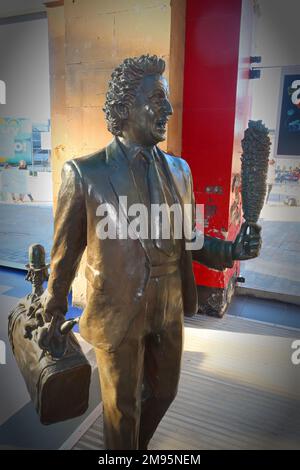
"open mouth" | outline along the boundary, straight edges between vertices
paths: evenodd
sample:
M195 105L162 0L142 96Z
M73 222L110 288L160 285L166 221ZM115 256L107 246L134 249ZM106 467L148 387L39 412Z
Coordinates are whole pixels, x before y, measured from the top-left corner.
M168 119L166 118L162 118L156 121L156 126L155 124L156 129L160 132L164 132L166 131L166 127Z

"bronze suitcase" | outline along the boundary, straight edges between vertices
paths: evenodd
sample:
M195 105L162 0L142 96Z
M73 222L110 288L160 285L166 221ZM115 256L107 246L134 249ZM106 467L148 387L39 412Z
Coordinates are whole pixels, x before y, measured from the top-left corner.
M28 391L38 413L42 424L50 424L76 417L83 414L88 407L89 389L91 373L91 367L84 354L74 334L70 331L64 336L59 354L55 356L42 343L41 339L44 333L49 331L49 324L45 324L42 319L35 314L39 299L30 293L26 298L22 299L14 310L10 313L8 330L10 343L16 360L27 386Z

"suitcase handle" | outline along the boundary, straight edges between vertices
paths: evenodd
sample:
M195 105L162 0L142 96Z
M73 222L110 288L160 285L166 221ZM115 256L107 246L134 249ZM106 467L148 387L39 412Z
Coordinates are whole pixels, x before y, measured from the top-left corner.
M75 317L77 318L72 318L64 322L60 327L60 331L62 335L65 335L69 333L75 325L79 323L80 317Z

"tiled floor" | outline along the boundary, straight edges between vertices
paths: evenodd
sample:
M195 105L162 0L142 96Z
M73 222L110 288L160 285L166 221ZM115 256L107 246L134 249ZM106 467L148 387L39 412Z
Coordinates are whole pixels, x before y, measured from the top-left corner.
M300 328L300 306L281 302L244 296L236 296L232 301L227 315L235 316L272 324L275 324L291 328Z
M28 261L28 248L31 243L41 243L44 247L49 261L50 252L52 244L53 226L53 210L51 205L10 204L6 204L0 203L0 218L1 222L0 235L0 265L5 265L15 267L23 268Z
M263 207L259 222L262 227L262 249L258 258L241 263L241 274L245 277L246 281L245 286L249 288L300 297L300 207L289 207L272 203ZM299 192L300 185L296 188ZM289 189L287 186L286 190L288 193Z

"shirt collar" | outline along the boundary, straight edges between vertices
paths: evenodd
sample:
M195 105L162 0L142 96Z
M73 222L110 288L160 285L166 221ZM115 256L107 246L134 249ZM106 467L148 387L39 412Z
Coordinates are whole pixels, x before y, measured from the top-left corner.
M141 152L143 152L143 150L147 150L153 152L155 156L155 146L147 147L145 147L141 145L126 141L125 139L118 137L116 139L120 147L130 163L132 164L136 156Z

